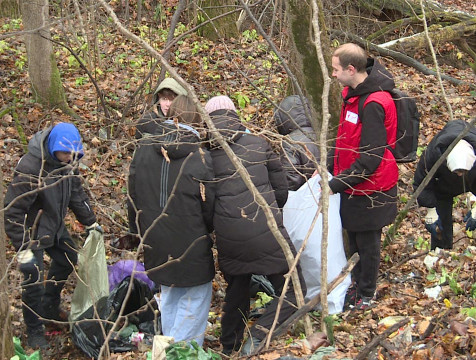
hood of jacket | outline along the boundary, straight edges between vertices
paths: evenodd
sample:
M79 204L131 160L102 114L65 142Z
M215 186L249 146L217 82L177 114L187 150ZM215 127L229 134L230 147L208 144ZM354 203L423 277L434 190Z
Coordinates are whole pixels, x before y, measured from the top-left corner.
M28 144L28 152L35 157L39 159L45 160L49 164L55 167L61 167L65 165L59 161L52 156L48 150L48 138L51 131L53 128L52 126L48 128L40 131L39 131L33 135Z
M140 142L141 146L153 146L155 150L163 156L164 156L164 150L169 158L178 159L188 156L191 152L196 151L200 145L200 135L194 128L188 125L177 123L172 120L167 120L157 125L158 126L154 134L146 134Z
M359 96L378 91L389 91L395 88L395 83L392 76L389 71L384 68L377 60L372 58L368 58L367 63L367 71L368 75L366 79L354 89L347 87L348 90L346 94L344 92L344 101L352 97Z
M187 90L182 87L174 78L165 78L158 86L154 92L154 103L158 102L158 94L161 90L166 89L168 89L176 93L174 94L187 96L188 95Z
M298 95L293 95L287 97L280 103L278 108L275 112L274 117L275 121L278 131L281 135L287 135L291 133L291 132L300 128L311 127L311 124L309 120L306 115L305 107L307 107L310 114L309 104L306 98L304 104L303 103Z
M243 135L246 130L245 126L242 123L238 115L235 111L223 109L214 111L209 114L215 126L219 132L225 139L228 142L235 142ZM219 147L218 143L212 139L211 144L212 147Z

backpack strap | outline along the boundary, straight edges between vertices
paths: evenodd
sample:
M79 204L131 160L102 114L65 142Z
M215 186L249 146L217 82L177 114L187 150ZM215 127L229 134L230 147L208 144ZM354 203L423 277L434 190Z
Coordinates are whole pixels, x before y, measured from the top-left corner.
M359 102L358 109L359 115L358 113L359 119L362 119L363 116L363 112L364 104L367 99L372 93L368 93L359 97ZM393 150L389 144L388 145L387 143L386 148L388 148L393 155Z
M363 115L363 111L364 105L365 102L370 95L372 93L368 93L359 97L358 113L359 119L362 119Z

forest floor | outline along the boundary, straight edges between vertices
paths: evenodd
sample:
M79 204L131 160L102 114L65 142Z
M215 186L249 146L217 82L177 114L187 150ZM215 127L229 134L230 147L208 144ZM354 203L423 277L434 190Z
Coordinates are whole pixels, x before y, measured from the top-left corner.
M392 323L408 317L410 324L378 342L368 359L470 359L476 356L476 240L465 231L463 218L467 210L465 199L462 195L454 204L454 250L429 253L429 234L424 227L424 210L413 206L404 220L395 239L383 248L376 303L365 312L344 311L334 317L334 349L326 348L331 359L354 358ZM128 170L134 147L134 125L146 101L133 101L129 115L124 110L134 91L148 72L150 57L112 31L102 38L101 50L106 55L101 61L101 69L109 69L97 75L98 83L110 107L111 119L105 119L93 85L79 67L75 66L65 50L59 50L59 67L69 103L82 120L75 121L83 136L87 151L82 171L101 224L104 228L109 265L120 259L133 258L135 253L116 249L111 243L127 232L126 199L125 193ZM244 38L223 43L211 43L193 34L186 37L179 46L172 63L204 100L217 93L228 94L239 104L240 112L251 128L271 125L273 109L249 83L251 81L277 103L283 98L287 77L261 37L249 32ZM20 37L8 37L4 48L0 41L0 63L2 108L13 106L18 119L9 112L0 119L0 156L5 184L10 181L15 166L25 150L24 144L34 133L55 121L71 121L60 110L48 110L33 102L26 67L24 45ZM424 75L389 58L379 58L394 76L397 86L416 98L422 117L419 143L422 150L450 118L437 78ZM302 341L302 327L298 325L272 343L270 348L254 358L275 359L287 355L299 358L310 358L315 349L306 347ZM455 118L468 120L476 116L476 92L467 86L456 86L444 80L444 87ZM218 270L214 285L215 290L204 349L219 353L220 347L218 340L220 310L226 286ZM49 332L51 349L43 354L44 359L84 359L88 358L73 344L69 331ZM9 270L13 334L25 342L19 286L21 280L16 262L12 261ZM400 164L399 205L401 209L411 196L413 175L416 163ZM455 78L475 84L476 76L468 67L455 67L443 64L440 71ZM146 347L131 352L111 354L110 359L146 359ZM472 0L445 1L441 2L476 15L476 8ZM84 229L70 214L66 220L72 234L81 234ZM63 293L65 305L69 304L76 279L72 275ZM2 32L18 30L18 23L1 19ZM457 54L457 49L449 45L437 49L442 55ZM319 314L312 312L312 321L316 334L321 331ZM431 298L424 291L440 285L441 290L437 299ZM14 260L14 249L8 245L6 259ZM434 256L435 264L426 266L424 259L429 255Z

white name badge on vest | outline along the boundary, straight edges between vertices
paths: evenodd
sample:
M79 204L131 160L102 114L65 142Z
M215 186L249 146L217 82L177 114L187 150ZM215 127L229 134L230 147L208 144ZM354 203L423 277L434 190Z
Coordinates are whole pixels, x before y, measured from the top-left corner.
M355 113L350 111L347 111L345 116L345 120L350 122L354 124L357 124L358 120L358 114Z

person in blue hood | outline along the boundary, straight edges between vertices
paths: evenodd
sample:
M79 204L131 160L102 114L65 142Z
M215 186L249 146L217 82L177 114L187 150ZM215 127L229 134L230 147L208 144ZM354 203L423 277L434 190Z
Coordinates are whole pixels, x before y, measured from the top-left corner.
M28 145L28 152L20 160L14 172L13 180L8 187L4 202L5 216L5 230L18 254L19 268L24 277L22 284L22 309L28 337L28 345L33 348L48 348L48 343L44 336L44 321L67 321L67 314L60 309L60 297L61 291L77 260L76 246L66 228L64 221L68 208L72 210L79 222L86 226L87 231L94 229L102 232L80 180L77 169L78 161L84 154L81 137L76 127L69 123L60 123L34 134ZM43 258L46 251L51 259L48 273L44 282L44 263Z

